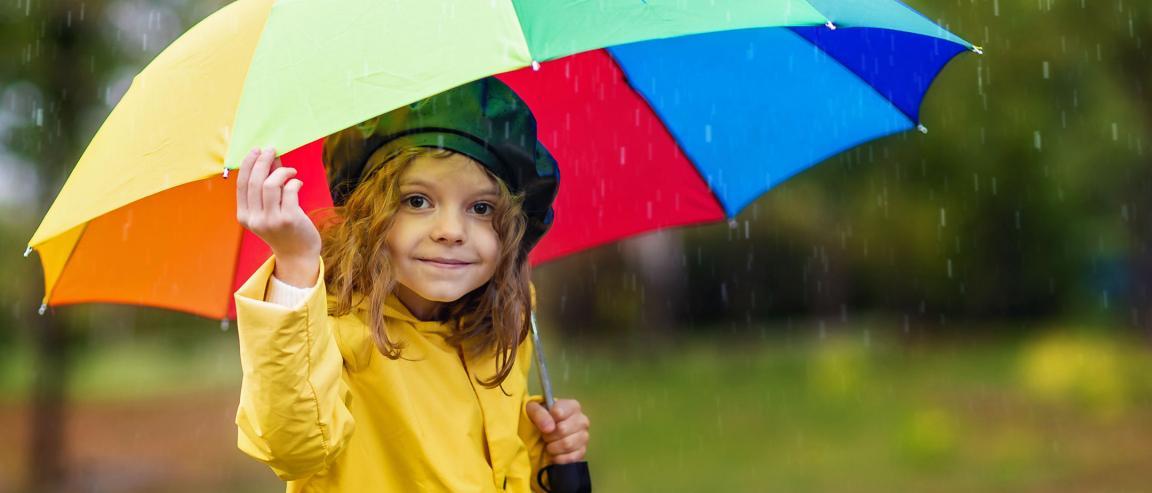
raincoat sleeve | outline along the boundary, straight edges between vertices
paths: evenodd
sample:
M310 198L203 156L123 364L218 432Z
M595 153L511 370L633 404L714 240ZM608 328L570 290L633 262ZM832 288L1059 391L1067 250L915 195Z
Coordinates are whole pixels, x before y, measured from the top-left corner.
M518 433L528 452L532 468L531 483L533 492L542 493L544 492L536 482L536 477L540 469L547 465L546 443L543 439L542 434L527 415L526 407L529 402L535 402L543 404L543 395L530 395L525 391L525 398L521 404L520 421L518 428ZM521 344L517 357L519 365L519 369L523 374L526 382L530 381L531 371L535 363L534 347L531 336ZM536 302L534 285L530 285L532 307L535 311Z
M270 258L235 294L241 362L243 373L240 401L237 412L238 446L243 452L270 466L277 476L286 481L301 479L327 469L341 452L354 429L354 420L347 407L350 392L342 377L343 358L328 322L322 261L318 283L303 303L291 308L265 301L265 291L274 268L274 258Z

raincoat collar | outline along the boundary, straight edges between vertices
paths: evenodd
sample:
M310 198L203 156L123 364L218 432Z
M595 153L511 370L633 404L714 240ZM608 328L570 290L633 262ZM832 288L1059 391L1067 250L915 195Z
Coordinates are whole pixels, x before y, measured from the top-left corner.
M384 311L385 317L390 321L396 320L411 325L420 332L435 333L445 336L449 335L453 332L454 322L426 321L418 319L399 299L393 291L385 298ZM362 294L355 294L352 299L356 314L365 324L370 326L369 311Z
M433 333L448 336L454 332L455 320L442 321L432 320L420 320L409 310L395 293L389 293L384 302L384 315L389 321L397 320L416 328L418 332ZM371 321L369 317L369 311L363 295L355 293L353 300L354 312L365 325L371 326ZM464 316L464 324L468 324L470 317Z
M390 318L401 320L411 323L418 329L422 331L433 331L437 332L444 331L451 334L453 324L451 322L429 321L423 321L414 316L411 312L399 299L393 291L386 297L384 309L385 315Z

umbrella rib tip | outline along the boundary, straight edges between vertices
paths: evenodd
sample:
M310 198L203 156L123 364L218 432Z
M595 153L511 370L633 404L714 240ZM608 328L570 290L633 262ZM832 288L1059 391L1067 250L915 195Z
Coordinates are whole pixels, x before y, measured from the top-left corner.
M838 28L837 27L832 21L828 21L825 25L829 30L835 30Z
M971 51L979 55L983 55L984 53L983 47L975 45L973 45Z
M38 310L38 314L42 316L46 313L47 309L47 305L46 302L41 304Z
M923 134L927 134L928 133L928 129L925 125L921 124L917 124L917 130Z
M230 169L226 166L225 166L223 171L222 176L223 179L227 179L229 177Z
M23 257L29 257L33 249L31 246L28 246L24 252L23 255Z

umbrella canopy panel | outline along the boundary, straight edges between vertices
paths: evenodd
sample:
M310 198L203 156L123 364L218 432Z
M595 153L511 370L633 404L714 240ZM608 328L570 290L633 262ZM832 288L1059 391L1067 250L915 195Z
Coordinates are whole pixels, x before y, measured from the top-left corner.
M54 239L40 250L46 277L47 303L53 306L93 302L123 303L172 309L212 318L235 318L234 302L231 295L270 255L270 249L256 236L240 227L236 220L235 182L214 175L140 200L90 221L73 232ZM318 223L332 203L321 163L321 140L281 157L284 165L299 169L297 177L306 183L300 193L301 207L313 212Z

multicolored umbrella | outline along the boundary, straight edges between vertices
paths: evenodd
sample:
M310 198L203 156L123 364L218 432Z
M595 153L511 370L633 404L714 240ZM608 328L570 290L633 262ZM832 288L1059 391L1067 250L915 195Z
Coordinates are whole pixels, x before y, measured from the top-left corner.
M86 302L110 302L157 306L217 318L234 318L231 294L269 254L267 247L235 222L234 184L226 176L252 147L270 145L288 152L281 158L305 183L300 203L309 211L331 205L319 156L323 136L409 103L484 76L497 75L529 102L538 120L540 138L560 163L563 183L555 205L556 224L532 254L536 264L644 231L731 218L763 192L800 171L852 146L892 133L920 127L919 105L939 70L959 52L980 51L896 0L620 0L584 2L422 0L403 2L368 0L239 0L219 10L179 38L142 71L95 136L29 244L41 257L46 282L45 307Z

